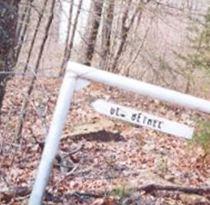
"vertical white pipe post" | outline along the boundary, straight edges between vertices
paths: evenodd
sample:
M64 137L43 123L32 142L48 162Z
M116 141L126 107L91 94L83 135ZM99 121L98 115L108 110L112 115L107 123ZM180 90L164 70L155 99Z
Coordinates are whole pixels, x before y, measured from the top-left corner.
M74 92L74 88L76 83L76 74L72 73L71 71L67 71L64 78L60 91L52 121L49 132L48 136L47 136L40 164L39 166L37 175L29 201L29 205L41 205L42 203L42 199L47 185L51 170L53 161L55 157L59 147L60 139L65 122L70 106L72 98Z

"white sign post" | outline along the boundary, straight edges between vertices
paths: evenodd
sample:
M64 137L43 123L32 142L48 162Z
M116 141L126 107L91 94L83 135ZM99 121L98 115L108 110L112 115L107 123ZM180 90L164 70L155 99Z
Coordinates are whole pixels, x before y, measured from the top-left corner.
M40 164L39 163L38 173L36 179L29 201L29 205L41 205L45 189L47 185L50 174L53 161L57 153L60 141L60 138L70 106L76 82L76 74L75 74L71 72L67 72L64 78L60 91L55 110L54 112L52 121L47 138L46 139L44 148Z
M70 62L69 61L68 66L60 91L49 132L46 140L44 148L37 175L29 201L29 205L41 205L45 189L47 185L51 170L53 161L55 157L59 147L60 139L67 115L69 110L72 97L76 84L77 79L84 79L98 82L130 91L146 96L169 102L173 104L177 104L185 107L208 113L210 113L210 102L206 100L198 98L175 91L164 88L146 83L142 82L129 78L118 75L76 63ZM190 128L189 133L185 136L190 136ZM145 116L149 116L146 113Z

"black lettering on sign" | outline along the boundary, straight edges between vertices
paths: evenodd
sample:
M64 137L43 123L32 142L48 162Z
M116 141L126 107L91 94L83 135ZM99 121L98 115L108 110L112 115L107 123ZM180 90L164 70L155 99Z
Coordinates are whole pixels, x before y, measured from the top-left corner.
M139 113L137 119L138 124L139 123L141 118L141 115L143 114Z
M165 122L154 119L150 118L146 116L141 113L133 113L131 116L131 121L135 122L152 127L158 129L162 129L162 124ZM113 115L117 116L118 117L125 118L126 116L125 112L124 114L123 111L118 107L111 107L110 110L110 114Z
M111 115L114 115L115 113L115 109L111 107L110 112Z
M147 117L145 116L144 115L143 124L146 124Z
M147 124L147 125L151 126L149 125L152 125L152 121L154 121L152 119L148 119Z
M161 129L162 129L161 124L162 126L163 121L159 121L158 124L158 128Z
M118 108L117 106L116 112L116 116L120 116L119 112L120 110L119 106Z
M153 120L153 127L156 128L157 120Z
M136 119L137 114L132 114L131 119L133 121L137 120Z
M123 117L124 119L125 115L125 114L120 112L120 108L119 107L115 108L111 107L110 112L111 115L114 115L119 117Z

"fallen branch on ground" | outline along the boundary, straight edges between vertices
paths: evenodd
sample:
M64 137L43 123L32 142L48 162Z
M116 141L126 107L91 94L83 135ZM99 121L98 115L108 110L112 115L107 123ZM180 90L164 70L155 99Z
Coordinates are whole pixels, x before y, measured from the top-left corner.
M174 191L186 193L191 194L204 195L209 194L210 196L210 187L186 187L171 185L163 185L153 184L149 184L147 185L142 186L138 188L137 187L137 191L143 191L147 192L158 191Z
M27 187L14 187L14 188L7 190L1 190L0 193L0 202L10 203L8 202L10 202L12 198L21 197L29 195L31 191L31 189Z
M149 185L144 185L135 189L137 191L142 192L140 191L145 191L146 193L150 193L156 191L169 191L180 192L190 194L195 194L205 196L210 196L210 187L186 187L171 185L165 185L151 184L147 184ZM9 202L12 198L17 197L27 196L31 192L31 188L27 187L15 187L14 189L5 191L0 191L0 201ZM84 192L74 192L66 195L68 198L72 196L77 197L101 198L111 195L111 192L102 192L98 193ZM49 198L48 196L47 199Z

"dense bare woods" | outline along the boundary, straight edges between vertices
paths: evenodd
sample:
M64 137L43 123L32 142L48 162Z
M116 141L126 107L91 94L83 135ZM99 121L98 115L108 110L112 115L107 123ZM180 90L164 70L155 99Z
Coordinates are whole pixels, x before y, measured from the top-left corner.
M33 74L34 74L32 78L28 88L26 92L25 98L22 105L20 119L17 125L16 132L16 141L19 142L21 137L22 128L24 121L26 113L26 109L29 102L29 99L33 90L35 82L37 77L36 76L38 71L40 67L40 63L42 58L42 55L44 51L46 42L49 35L50 28L53 20L54 14L55 2L57 1L53 0L51 5L50 10L49 16L45 27L44 34L40 48L39 52L38 53L38 57L36 62L35 69L33 69ZM33 39L35 39L38 28L40 25L39 21L40 22L41 21L39 18L38 22L37 27L35 30L34 36ZM42 13L44 13L45 8L47 1L47 0L46 1L44 5L44 10L43 8ZM26 66L28 64L28 58L29 60L31 56L29 55L32 53L29 53ZM30 51L34 48L33 47L34 43L32 43ZM24 68L24 73L26 72L27 68L27 67ZM41 16L42 18L42 15Z
M132 76L153 82L173 87L178 86L177 89L186 90L187 84L183 82L189 78L184 69L180 68L185 66L184 62L180 67L181 60L178 57L177 53L181 55L185 52L190 52L189 47L188 34L190 25L202 23L207 9L208 2L201 1L200 3L193 1L145 1L140 0L136 1L115 1L111 0L91 1L73 0L75 1L56 1L55 17L52 23L52 27L47 42L48 51L43 53L42 64L43 70L50 69L52 72L62 74L65 69L67 60L70 59L101 67L103 69ZM43 1L39 3L31 1L24 1L21 7L20 24L18 30L19 40L21 45L18 51L20 54L17 66L20 70L34 69L38 55L37 51L42 43L44 24L47 20L51 1ZM62 68L58 73L58 67ZM175 78L177 82L173 84ZM193 88L189 92L194 92ZM65 40L60 41L61 37Z

